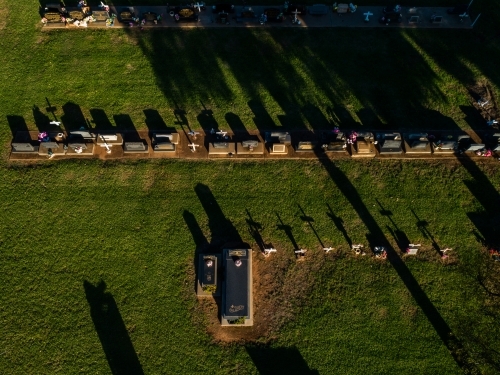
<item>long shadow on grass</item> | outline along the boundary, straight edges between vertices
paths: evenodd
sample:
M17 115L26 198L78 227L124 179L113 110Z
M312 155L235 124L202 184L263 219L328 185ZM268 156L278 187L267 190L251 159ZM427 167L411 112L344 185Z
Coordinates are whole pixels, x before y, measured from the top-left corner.
M209 225L211 236L210 247L220 251L223 245L232 246L239 246L243 245L242 238L230 220L227 219L209 187L200 183L195 186L195 191L208 217Z
M338 216L335 215L330 205L327 203L328 210L327 215L332 221L337 229L341 232L349 247L350 249L352 246L352 241L347 232L347 231L344 226L344 222L342 218Z
M273 348L266 346L245 346L246 350L257 368L260 375L274 375L278 374L297 375L320 375L317 370L310 369L306 362L297 348L293 347L289 348L282 347L278 348Z
M127 329L119 311L117 304L112 295L106 291L106 284L103 280L95 286L86 280L83 285L85 290L86 298L90 307L90 312L96 331L98 335L112 373L115 375L121 375L125 374L136 375L144 374L138 357L128 334Z
M198 275L198 263L199 255L205 252L209 249L209 244L198 223L195 217L190 211L184 210L183 214L183 218L191 233L195 244L195 252L193 261L195 270L195 275ZM197 281L195 278L194 285L194 290L197 291Z
M25 120L23 116L13 115L8 115L7 117L7 121L9 125L13 138L18 131L22 132L26 132L29 130Z

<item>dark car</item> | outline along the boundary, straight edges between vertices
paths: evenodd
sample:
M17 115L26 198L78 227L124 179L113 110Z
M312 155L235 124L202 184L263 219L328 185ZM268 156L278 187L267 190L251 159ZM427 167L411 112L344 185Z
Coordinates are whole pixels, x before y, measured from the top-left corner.
M213 13L217 13L218 14L222 12L225 13L230 13L230 14L234 13L234 5L231 4L219 3L214 5L213 4L212 9Z
M383 12L384 14L399 13L401 12L401 6L399 5L392 5L390 6L386 6L383 10Z
M197 22L199 19L194 7L186 6L181 6L179 7L175 7L174 12L174 18L176 22Z
M464 4L462 5L458 5L452 8L447 9L447 13L450 14L458 14L458 15L466 13L468 9L468 5Z
M403 18L402 14L400 13L393 12L391 13L387 13L382 16L379 20L380 23L384 23L387 25L393 23L401 23Z

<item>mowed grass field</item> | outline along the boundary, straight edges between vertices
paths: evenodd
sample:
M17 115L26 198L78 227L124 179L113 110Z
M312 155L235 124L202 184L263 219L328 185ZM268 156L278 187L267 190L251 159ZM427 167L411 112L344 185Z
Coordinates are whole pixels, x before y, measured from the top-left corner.
M129 162L57 161L28 166L6 162L13 131L43 127L50 115L45 111L47 97L68 130L88 123L95 128L133 127L137 129L189 126L194 129L217 127L224 129L324 129L332 126L401 129L479 129L485 125L472 112L467 87L481 81L497 93L500 82L498 36L493 21L499 5L490 1L477 30L402 31L398 30L166 30L158 31L110 30L40 31L37 1L19 2L1 0L0 36L2 89L0 138L5 146L1 163L0 198L0 372L7 374L74 373L114 373L179 374L215 373L262 374L460 373L465 369L495 374L499 368L497 268L485 255L485 244L498 243L499 201L497 165L465 162L327 161L206 162L164 161ZM216 344L205 330L208 318L199 314L192 284L194 253L207 242L215 246L238 237L258 249L247 225L258 221L261 238L277 247L282 254L265 262L274 262L284 281L277 285L281 304L275 307L292 313L267 346L257 343ZM348 242L391 246L390 260L380 261L370 256L356 258L348 250ZM401 257L400 247L406 240L424 245L417 258ZM294 244L310 250L308 261L294 263ZM433 244L454 249L449 259L442 262ZM320 243L338 248L334 253L324 257Z

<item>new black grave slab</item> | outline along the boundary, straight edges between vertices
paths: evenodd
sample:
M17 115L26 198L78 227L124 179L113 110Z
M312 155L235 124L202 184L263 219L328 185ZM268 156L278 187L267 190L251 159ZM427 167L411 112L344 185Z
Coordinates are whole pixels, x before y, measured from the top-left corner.
M221 326L231 326L235 327L242 326L249 326L253 325L253 303L252 280L252 253L251 249L224 249L223 252L224 277L222 294L221 321Z
M197 290L196 292L198 297L221 297L221 279L219 274L221 268L222 256L219 254L200 254L198 261Z
M378 147L380 155L393 154L403 154L402 141L402 137L400 133L392 132L394 133L376 133L376 143Z

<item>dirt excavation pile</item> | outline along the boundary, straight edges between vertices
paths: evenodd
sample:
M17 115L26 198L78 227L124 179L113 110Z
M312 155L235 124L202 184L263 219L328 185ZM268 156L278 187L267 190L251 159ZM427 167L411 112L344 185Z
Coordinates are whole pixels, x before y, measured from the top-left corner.
M497 101L492 89L488 83L484 82L479 82L474 85L469 87L468 90L471 96L473 105L479 112L484 119L487 125L495 129L499 129L500 115L498 109Z

